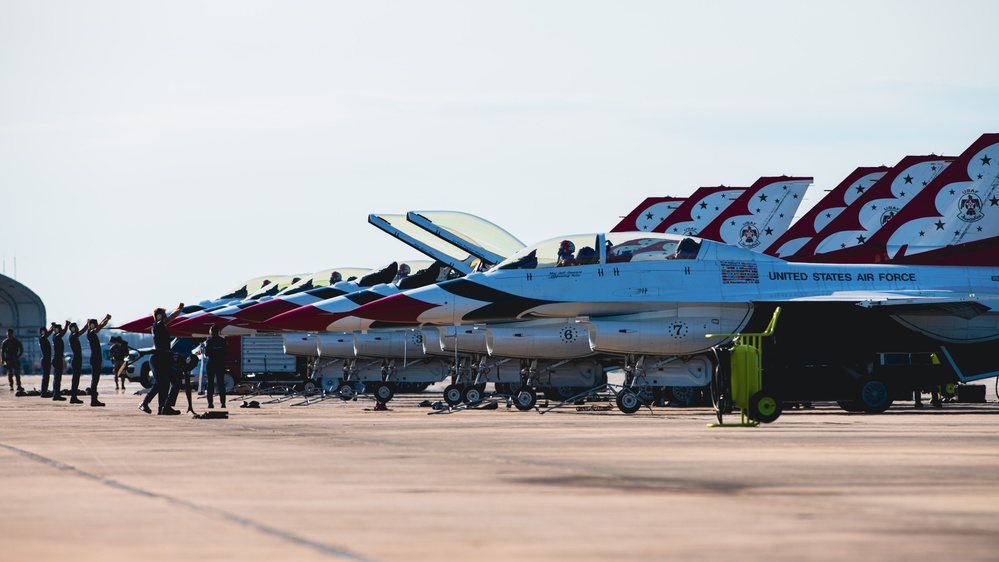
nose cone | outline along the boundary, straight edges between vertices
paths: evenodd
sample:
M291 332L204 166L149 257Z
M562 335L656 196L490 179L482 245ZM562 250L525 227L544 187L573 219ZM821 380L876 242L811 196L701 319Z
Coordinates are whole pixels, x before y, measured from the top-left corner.
M234 325L247 327L264 322L274 317L296 309L301 306L284 299L277 298L266 301L257 303L242 309L232 315L232 324Z
M420 317L426 312L439 307L440 305L422 301L403 293L399 293L377 300L354 309L351 314L356 317L379 322L384 322L396 324L417 324L421 321Z
M325 311L310 305L300 307L273 317L262 323L267 329L302 332L325 331L328 325L343 317L345 314Z
M149 332L151 330L154 320L151 315L128 322L117 327L115 329L128 332L139 333Z

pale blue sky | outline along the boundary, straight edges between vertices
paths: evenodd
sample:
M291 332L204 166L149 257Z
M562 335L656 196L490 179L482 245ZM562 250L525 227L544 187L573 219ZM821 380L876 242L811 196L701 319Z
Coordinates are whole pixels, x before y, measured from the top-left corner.
M179 301L194 302L261 274L308 272L339 266L376 266L416 254L366 223L369 212L398 213L413 209L454 209L482 215L529 243L566 233L606 230L648 195L687 195L700 185L748 185L761 175L811 175L817 179L808 197L813 201L859 165L893 164L907 154L957 154L984 132L999 131L998 3L994 2L707 2L136 2L0 0L0 249L10 276L16 254L18 279L43 297L51 320L80 319L109 312L122 322Z

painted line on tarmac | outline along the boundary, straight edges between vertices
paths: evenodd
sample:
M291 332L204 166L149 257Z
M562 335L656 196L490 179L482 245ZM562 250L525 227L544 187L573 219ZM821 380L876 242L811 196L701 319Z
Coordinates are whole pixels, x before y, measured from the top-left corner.
M92 474L61 462L5 444L0 443L0 447L47 466L91 480L103 485L146 498L160 499L203 515L213 515L245 527L288 541L297 545L307 547L327 555L360 562L376 562L373 560L352 552L345 548L322 543L285 531L215 508L200 505L180 498L169 496L128 485L112 479Z

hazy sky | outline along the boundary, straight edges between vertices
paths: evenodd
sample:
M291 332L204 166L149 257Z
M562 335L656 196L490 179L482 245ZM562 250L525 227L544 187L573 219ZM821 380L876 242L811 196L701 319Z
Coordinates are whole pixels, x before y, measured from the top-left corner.
M999 131L999 2L783 2L503 2L251 1L185 2L0 0L0 246L6 275L15 276L44 299L50 320L81 319L110 312L121 323L154 309L216 296L244 280L264 274L310 272L337 266L375 266L416 256L412 250L367 224L368 213L448 208L478 214L502 226L528 244L562 234L608 230L647 195L689 195L698 185L748 185L761 175L812 175L816 180L809 196L813 201L859 165L893 164L907 154L958 154L982 133Z

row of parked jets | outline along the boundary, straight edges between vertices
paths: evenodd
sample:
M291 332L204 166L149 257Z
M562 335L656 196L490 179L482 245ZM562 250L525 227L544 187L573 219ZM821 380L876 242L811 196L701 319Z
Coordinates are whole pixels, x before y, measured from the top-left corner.
M911 391L955 380L967 381L997 375L987 347L999 337L999 133L984 134L959 156L906 156L893 167L859 167L792 224L812 177L763 177L748 187L701 187L688 198L650 197L608 232L563 235L527 247L503 228L471 215L450 211L413 211L403 215L372 214L368 222L428 255L428 262L393 263L380 269L334 268L306 276L259 277L218 298L187 307L169 329L176 336L199 338L218 325L225 336L284 332L287 353L311 356L339 381L363 380L378 400L387 401L398 383L451 381L443 396L449 404L479 401L490 381L520 409L533 409L539 391L562 399L604 384L608 370L621 369L637 400L618 397L619 408L629 412L673 389L708 388L720 367L719 348L732 342L733 334L766 326L777 306L784 309L765 378L783 399L836 399L846 408L880 412L899 390ZM911 365L928 355L925 368L898 371L887 367L903 355ZM124 331L147 332L153 320L146 316L118 327Z

